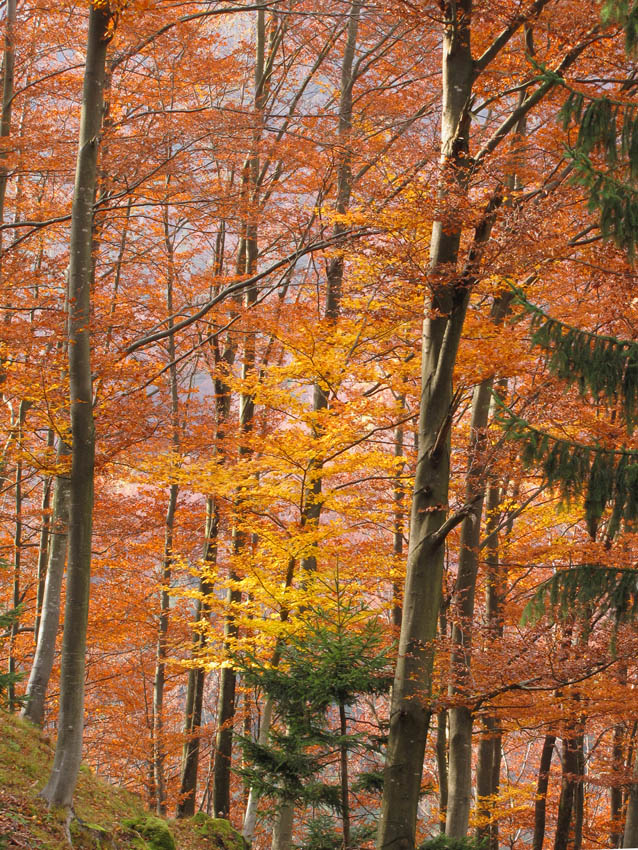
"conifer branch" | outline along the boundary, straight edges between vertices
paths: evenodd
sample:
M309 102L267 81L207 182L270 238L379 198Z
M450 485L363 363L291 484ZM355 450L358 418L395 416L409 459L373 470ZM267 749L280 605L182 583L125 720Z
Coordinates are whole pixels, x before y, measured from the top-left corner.
M550 316L538 306L530 303L519 288L512 286L517 301L531 317L532 345L540 348L547 354L547 362L550 372L569 385L576 384L581 394L589 391L596 400L602 396L612 403L620 399L624 419L630 433L638 419L638 342L620 339L612 335L600 334L575 327Z
M610 538L614 536L622 522L631 523L638 519L638 451L609 449L599 445L587 445L551 434L533 426L517 415L494 393L495 403L495 419L505 431L506 438L517 441L522 445L521 458L525 468L535 467L541 470L549 486L557 490L563 500L568 504L576 497L584 497L585 516L591 538L595 539L599 522L608 506L611 510L607 533Z
M638 569L608 567L598 564L586 563L558 571L550 578L540 584L523 612L522 624L533 624L547 614L554 620L565 619L577 612L587 613L591 616L592 608L597 608L601 613L614 612L617 622L635 619L638 612Z

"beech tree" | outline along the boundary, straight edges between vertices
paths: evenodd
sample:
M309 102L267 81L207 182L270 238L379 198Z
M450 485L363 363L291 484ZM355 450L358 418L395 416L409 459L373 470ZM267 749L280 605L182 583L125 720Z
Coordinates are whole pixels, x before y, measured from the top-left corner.
M108 3L104 6L90 5L81 120L72 212L68 280L69 335L68 339L71 434L71 468L69 482L69 547L62 658L60 706L55 759L50 778L42 794L49 803L70 809L82 757L85 661L90 579L95 445L91 359L91 333L90 329L93 234L93 210L97 181L97 162L101 130L107 47L112 34L113 14Z

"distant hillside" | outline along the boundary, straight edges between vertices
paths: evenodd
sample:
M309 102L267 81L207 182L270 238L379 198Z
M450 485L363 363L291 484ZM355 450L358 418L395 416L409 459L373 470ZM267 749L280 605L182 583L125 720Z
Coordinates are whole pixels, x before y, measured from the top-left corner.
M88 768L82 766L75 799L76 819L70 826L72 845L79 850L244 850L245 843L226 821L212 819L201 813L189 821L165 821L149 815L139 797L109 784L92 774ZM53 759L53 748L32 726L0 710L0 850L68 850L69 844L66 835L66 819L63 812L49 811L37 794L46 781Z

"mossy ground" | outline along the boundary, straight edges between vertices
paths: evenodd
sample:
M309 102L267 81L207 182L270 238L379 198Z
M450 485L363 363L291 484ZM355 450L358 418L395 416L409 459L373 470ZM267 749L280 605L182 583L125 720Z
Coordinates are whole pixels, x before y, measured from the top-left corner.
M48 776L53 760L53 745L29 724L0 709L0 850L70 850L65 835L65 814L60 811L50 810L38 795ZM109 784L82 766L73 806L80 821L73 824L71 831L74 849L83 850L156 850L148 836L126 829L126 820L141 823L150 816L141 799L132 793ZM203 835L202 824L204 818L182 821L164 821L175 840L176 850L243 850L241 838L224 821L220 826L220 834L229 838L218 840L211 826L216 821L207 818L208 835Z

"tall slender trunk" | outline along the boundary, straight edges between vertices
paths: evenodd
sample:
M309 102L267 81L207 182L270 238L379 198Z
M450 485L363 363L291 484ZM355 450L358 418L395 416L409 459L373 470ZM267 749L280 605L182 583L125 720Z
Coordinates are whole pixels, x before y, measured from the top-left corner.
M42 612L36 650L26 690L26 701L21 715L40 727L43 723L46 694L55 656L56 638L60 617L60 597L67 551L70 490L70 477L59 472L55 478L53 489L52 511L48 559L42 604ZM63 440L58 439L56 466L60 467L68 462L70 455L70 448Z
M633 848L638 847L638 755L636 755L627 805L627 810L624 830L622 848Z
M396 477L393 490L394 512L393 546L394 566L395 570L403 555L405 509L404 505L405 497L405 491L401 477L404 467L403 459L404 443L404 429L402 424L395 429L394 442L394 455L396 464L395 473ZM392 595L393 599L392 614L392 625L399 630L401 626L401 591L399 582L395 576L392 583ZM401 395L399 399L402 411L405 409L405 396Z
M486 432L490 407L493 379L488 379L475 388L471 415L470 459L466 482L466 503L474 502L474 511L465 518L462 525L458 572L455 593L454 620L452 628L451 674L449 692L452 697L467 699L469 678L476 578L478 569L481 519L485 490L484 477ZM450 734L449 749L449 792L445 833L454 838L461 838L467 835L472 797L472 778L471 767L473 718L471 708L466 705L456 705L449 709Z
M18 614L22 600L21 589L22 522L22 474L23 466L21 456L22 448L23 428L27 410L31 403L23 400L19 406L17 425L17 440L18 456L16 462L14 498L15 517L13 547L13 608L16 614L11 624L8 646L8 668L9 678L7 690L8 706L10 711L14 711L17 706L15 688L16 665L14 653L14 647L19 628L19 618Z
M429 723L433 647L440 607L444 552L444 537L440 532L446 518L449 480L449 433L452 411L452 375L469 296L467 287L444 282L444 276L457 265L461 232L458 225L439 220L434 223L430 249L432 278L441 278L433 291L431 308L426 307L422 344L421 400L418 431L418 454L412 505L409 546L401 632L390 713L390 726L378 844L379 849L412 850L415 845L416 820L425 745ZM441 150L443 168L464 193L464 170L469 151L470 98L474 72L470 44L471 0L463 0L458 3L444 3L443 88Z
M610 817L612 824L612 831L610 835L610 847L615 848L621 847L623 835L621 830L623 801L622 788L619 784L613 784L610 789ZM626 726L623 722L614 724L612 750L613 768L616 775L614 783L618 782L617 774L621 771L624 765L624 747L626 735Z
M107 2L98 6L92 4L90 8L79 144L72 212L68 282L70 410L72 438L70 492L69 548L57 743L52 772L42 795L50 804L71 807L82 755L85 663L90 581L95 446L92 391L90 330L93 228L93 207L96 188L98 147L101 127L106 51L110 37L111 11Z
M340 747L340 780L342 827L343 837L343 850L349 850L350 844L350 817L349 794L348 765L348 747L345 739L347 734L347 718L344 703L339 703L340 733L341 738Z
M34 623L34 640L37 647L39 630L42 614L49 551L51 526L51 499L53 488L53 476L47 475L43 480L43 486L41 506L41 513L42 521L38 549L37 573L36 608ZM53 428L48 429L47 447L52 449L54 445L54 433Z
M552 734L547 734L544 739L539 765L536 798L534 813L534 828L532 846L532 850L542 850L546 825L546 816L547 796L551 763L555 745L556 736Z
M2 109L0 117L0 135L6 144L10 136L14 88L15 46L16 14L17 0L6 0L6 11L4 49L2 69ZM0 223L4 221L5 200L9 172L3 161L6 157L6 152L0 153Z
M499 792L502 738L497 715L489 712L483 716L483 734L480 741L476 774L478 827L476 832L478 841L486 842L488 850L498 850L498 822L493 816L495 797ZM502 610L504 590L503 584L504 580L500 568L499 539L499 510L501 502L501 492L499 484L494 478L490 478L486 496L486 551L485 562L487 574L486 579L486 618L489 639L496 639L503 635Z
M260 167L259 145L263 131L264 116L268 95L272 63L279 44L277 30L274 26L269 58L266 63L266 26L265 9L259 9L256 18L256 49L254 79L254 106L255 124L250 155L246 165L247 187L249 206L245 228L245 274L256 273L259 251L258 242L259 226L258 222ZM218 723L213 774L213 810L217 816L228 818L230 811L230 786L236 683L236 676L232 666L223 666L219 676ZM239 427L240 431L240 456L246 457L250 452L244 441L252 429L254 410L254 399L251 393L244 391L240 397ZM229 577L231 584L227 593L227 613L224 625L224 642L227 647L238 632L233 609L241 602L241 594L233 585L237 578L232 569ZM255 334L245 333L242 375L244 381L254 371L256 351ZM233 531L233 555L238 555L247 544L247 537L236 521ZM244 294L244 307L247 312L257 301L257 289L252 285Z
M580 731L575 740L576 746L576 761L577 775L574 796L573 839L571 850L581 850L583 837L584 813L584 790L585 768L584 743L584 734L582 722L580 723Z
M180 800L177 807L177 818L190 817L195 811L200 744L199 730L201 726L206 670L201 666L189 670L186 699L184 732L187 737L183 748L180 793ZM219 523L219 508L212 497L208 497L206 508L205 539L203 557L205 569L215 565L217 558ZM196 624L208 618L210 607L205 598L212 592L212 588L206 577L201 576L199 590L201 595L197 602L195 616ZM202 630L198 629L193 635L195 654L199 656L205 645L206 639ZM225 418L227 391L223 396L217 398L218 415ZM218 426L218 438L222 429Z
M169 624L170 600L168 589L171 579L173 563L173 543L175 519L179 489L178 483L171 483L169 490L169 496L165 520L165 536L162 568L155 671L153 689L153 769L156 812L161 815L166 815L166 798L164 724L164 692L166 675L167 639ZM174 463L178 463L180 446L179 395L175 338L171 333L167 341L168 370L170 398L171 444ZM166 298L167 326L170 330L174 327L174 288L176 281L174 253L174 245L170 230L168 195L164 209L164 236L167 264ZM170 181L167 177L167 189Z
M249 790L242 830L242 834L248 845L252 845L257 819L259 795L253 785ZM272 720L273 702L272 697L268 696L264 704L261 717L261 721L258 738L258 744L261 746L266 746L268 742Z
M169 622L170 600L168 589L171 579L173 560L173 540L175 517L179 488L178 484L171 484L165 520L165 539L162 569L162 587L160 591L160 610L157 631L156 662L153 686L153 728L152 732L153 748L153 768L155 807L158 814L164 816L166 812L166 785L164 765L166 756L164 738L164 692L166 673L167 639Z
M185 707L184 732L186 736L182 756L180 795L176 814L178 818L190 817L195 814L200 750L200 729L202 722L203 698L207 672L202 665L189 669ZM213 344L216 368L214 380L216 429L215 445L219 463L225 462L222 446L230 412L231 392L226 376L221 370L230 370L234 361L236 346L229 336L224 351L220 352L217 338ZM210 612L208 597L214 590L207 576L207 571L216 565L217 559L220 516L219 505L213 497L209 496L206 501L206 512L203 557L204 570L199 580L199 597L196 604L195 619L196 624L208 619ZM217 276L221 276L223 271L225 236L225 226L223 220L217 235L215 253L215 271ZM193 655L200 656L206 644L206 633L199 627L193 634ZM209 780L205 789L207 813L213 804ZM211 748L210 758L209 779L212 775L215 749ZM239 273L244 252L240 245L237 262Z
M444 709L437 712L436 758L439 783L439 825L441 833L445 833L446 825L448 798L449 794L448 779L448 748L447 729L448 711Z

